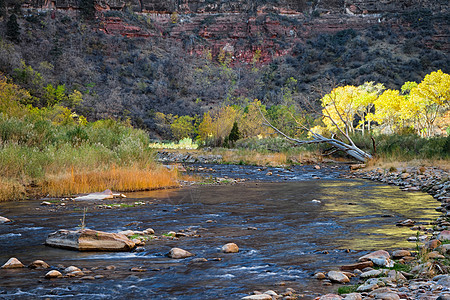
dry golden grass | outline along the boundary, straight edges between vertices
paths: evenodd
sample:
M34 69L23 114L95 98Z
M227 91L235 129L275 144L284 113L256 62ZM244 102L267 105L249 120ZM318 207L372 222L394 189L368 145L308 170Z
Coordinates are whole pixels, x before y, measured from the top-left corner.
M52 196L60 196L102 191L106 189L110 189L114 191L132 191L156 189L167 187L172 187L178 185L177 181L179 177L177 169L171 170L161 166L149 167L143 169L135 167L114 167L105 170L85 171L80 170L78 171L72 169L67 172L53 175L49 175L41 185L42 193L47 193Z
M436 159L416 159L405 161L400 161L393 158L382 158L378 157L371 160L366 164L366 170L370 170L378 168L386 169L393 168L399 169L403 169L407 167L437 167L446 171L450 171L450 160Z
M249 151L241 150L239 151L225 151L221 154L223 158L223 162L227 163L236 164L245 164L256 165L279 166L287 164L287 158L286 154L282 153L269 153L263 154L256 151Z
M3 178L0 177L0 202L15 199L21 199L25 197L25 189L24 185L14 181Z

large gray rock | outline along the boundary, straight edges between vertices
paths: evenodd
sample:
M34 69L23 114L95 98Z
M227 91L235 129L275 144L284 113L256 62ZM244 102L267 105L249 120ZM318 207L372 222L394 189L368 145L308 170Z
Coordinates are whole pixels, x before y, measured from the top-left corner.
M108 189L102 192L92 193L91 193L87 195L81 196L74 198L74 200L79 201L97 200L112 199L114 198L114 195L112 191Z
M54 247L83 251L127 251L132 250L136 245L125 236L126 235L115 233L110 233L88 229L83 230L72 231L66 230L59 230L56 232L49 234L46 241L46 245Z

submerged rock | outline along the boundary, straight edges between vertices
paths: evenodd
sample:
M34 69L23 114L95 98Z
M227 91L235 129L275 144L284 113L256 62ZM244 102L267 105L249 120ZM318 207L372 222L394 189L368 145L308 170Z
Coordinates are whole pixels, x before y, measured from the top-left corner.
M83 230L72 231L66 230L59 230L56 232L49 234L46 241L46 245L54 247L83 251L127 251L132 250L136 245L123 234L110 233L88 229Z
M17 258L11 257L3 266L2 264L1 268L4 269L21 268L25 267L24 266Z
M177 259L181 259L193 256L195 255L191 253L190 252L180 248L173 248L169 251L168 255L170 258Z

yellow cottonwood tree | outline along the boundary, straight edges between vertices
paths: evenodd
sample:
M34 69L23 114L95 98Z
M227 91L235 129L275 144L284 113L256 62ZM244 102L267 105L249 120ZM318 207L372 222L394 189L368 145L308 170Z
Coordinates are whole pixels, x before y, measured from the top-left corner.
M407 104L405 100L406 99L398 90L394 90L388 89L381 94L374 102L375 109L375 113L370 113L366 116L368 120L376 122L389 133L395 132L398 128L403 127L406 116L402 112L402 107Z
M354 132L353 122L356 111L355 102L358 92L358 88L354 86L345 86L341 87L338 87L333 90L322 98L322 107L323 121L330 132L344 131L347 135Z
M421 83L415 85L412 83L407 82L402 88L402 90L410 89L408 108L404 108L409 111L414 119L414 126L420 136L427 137L434 135L436 119L444 115L448 111L450 104L450 75L439 70L426 75Z

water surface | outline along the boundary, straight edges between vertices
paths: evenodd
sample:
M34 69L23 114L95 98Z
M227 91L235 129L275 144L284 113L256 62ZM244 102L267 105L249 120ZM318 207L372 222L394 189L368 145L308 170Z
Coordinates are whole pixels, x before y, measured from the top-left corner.
M141 230L152 227L158 235L172 231L196 232L197 236L182 237L178 240L162 239L148 243L143 252L118 253L82 252L51 248L43 245L47 235L58 229L76 229L82 217L82 210L86 203L69 203L64 207L41 207L39 201L26 201L0 204L0 214L15 221L9 225L0 225L0 264L10 257L16 257L26 264L36 259L43 259L55 268L60 264L66 266L73 265L91 270L93 275L104 275L102 279L86 280L67 278L52 280L43 279L46 270L0 270L0 298L9 299L24 298L127 299L238 299L256 290L293 288L310 299L319 293L336 291L337 287L324 287L310 277L315 271L336 269L341 265L354 262L360 256L371 250L415 247L405 239L416 234L407 228L394 226L396 222L408 218L421 222L431 221L439 215L433 209L438 203L430 196L419 192L409 193L401 192L398 188L362 180L340 180L331 172L300 169L286 172L280 169L286 175L277 182L248 182L243 184L215 186L193 186L177 189L127 194L127 199L106 200L101 203L132 203L139 201L147 204L129 208L99 209L90 203L86 218L87 228L115 232L128 229ZM194 253L195 257L182 260L174 260L164 256L173 247L179 247ZM238 254L222 254L219 247L229 242L236 242L241 249ZM245 175L262 172L252 168L226 166L223 172L232 173L233 168ZM130 267L141 267L148 270L141 273L131 272ZM196 263L192 259L205 257L208 262ZM117 266L115 271L103 270L108 265ZM276 286L284 281L285 287ZM317 176L323 179L310 179Z

